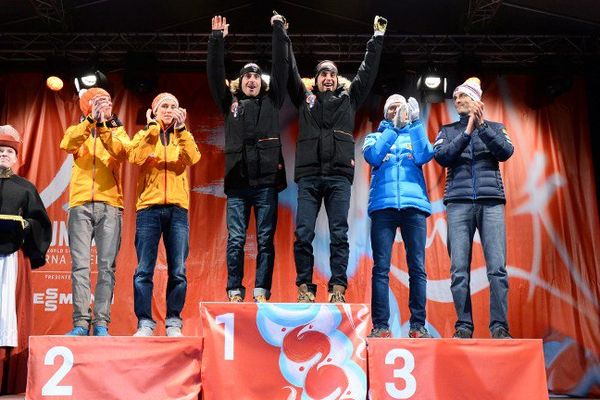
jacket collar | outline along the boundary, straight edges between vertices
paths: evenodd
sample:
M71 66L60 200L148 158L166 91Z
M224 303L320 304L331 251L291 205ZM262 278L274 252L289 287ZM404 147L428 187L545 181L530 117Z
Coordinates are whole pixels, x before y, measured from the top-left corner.
M465 127L468 123L469 118L469 114L464 114L466 115L460 115L460 117L459 121L461 125L465 125Z
M394 127L392 121L385 119L381 121L377 130L378 132L382 132L386 129L394 129Z

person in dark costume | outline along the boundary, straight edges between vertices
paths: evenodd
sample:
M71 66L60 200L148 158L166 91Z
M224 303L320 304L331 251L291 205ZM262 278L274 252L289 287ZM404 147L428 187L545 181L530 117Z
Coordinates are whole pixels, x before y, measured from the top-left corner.
M13 171L21 144L19 133L10 125L0 126L0 288L0 347L17 347L18 338L16 312L16 289L18 266L18 250L22 249L25 255L29 259L32 268L39 268L46 263L45 256L51 242L52 228L43 203L34 185L26 179L19 176Z

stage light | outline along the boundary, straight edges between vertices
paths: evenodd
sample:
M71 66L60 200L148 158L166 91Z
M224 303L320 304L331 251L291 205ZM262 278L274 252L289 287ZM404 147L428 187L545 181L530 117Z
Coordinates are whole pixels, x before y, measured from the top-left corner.
M80 94L81 90L88 89L94 87L106 87L108 82L106 77L103 73L98 70L91 72L88 70L82 73L81 73L74 78L74 82L77 93Z
M444 74L440 73L436 67L432 65L428 65L422 72L417 81L417 88L421 93L423 101L430 103L435 103L444 101L447 93L448 81Z
M425 86L426 86L431 89L435 89L438 88L441 82L441 78L437 76L429 76L425 77Z
M60 77L56 76L49 76L46 81L46 84L49 89L53 91L58 91L62 89L64 85L63 81Z

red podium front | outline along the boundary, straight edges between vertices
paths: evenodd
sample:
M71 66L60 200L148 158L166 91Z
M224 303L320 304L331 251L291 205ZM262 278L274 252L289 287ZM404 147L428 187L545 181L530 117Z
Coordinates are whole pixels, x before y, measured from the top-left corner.
M29 355L26 399L36 400L43 399L94 400L124 399L147 400L186 400L197 399L201 388L200 375L202 352L202 339L198 337L173 338L161 337L138 338L113 336L104 337L31 336L29 340Z
M525 399L529 400L548 399L542 344L542 340L530 339L497 340L485 339L368 339L370 399L377 400L391 399L448 400L482 400Z
M203 400L241 399L246 400L330 399L365 400L367 393L365 336L369 317L368 309L365 305L351 304L312 304L276 303L264 304L242 303L201 303L202 325L204 344L202 370Z

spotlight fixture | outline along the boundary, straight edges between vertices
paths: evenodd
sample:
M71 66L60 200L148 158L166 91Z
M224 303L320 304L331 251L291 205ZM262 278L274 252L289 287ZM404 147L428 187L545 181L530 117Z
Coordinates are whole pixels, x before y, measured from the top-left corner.
M448 81L446 77L442 74L433 66L429 65L420 75L417 81L417 89L421 92L423 100L429 103L435 103L444 101L444 99L447 93Z
M104 87L107 85L108 81L106 77L103 73L98 70L94 72L88 70L81 73L75 77L74 82L76 90L78 94L83 90L86 90L93 87Z

